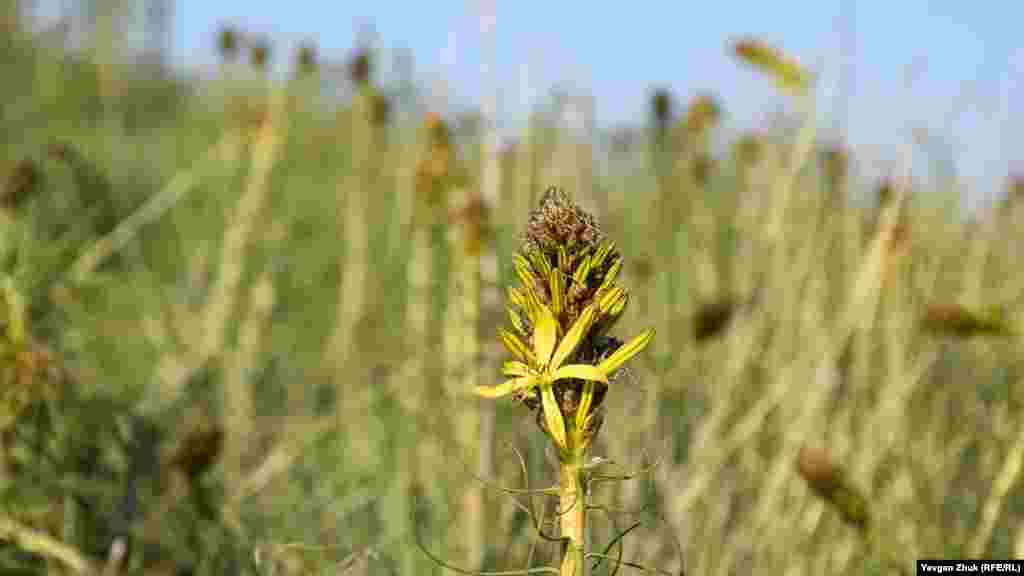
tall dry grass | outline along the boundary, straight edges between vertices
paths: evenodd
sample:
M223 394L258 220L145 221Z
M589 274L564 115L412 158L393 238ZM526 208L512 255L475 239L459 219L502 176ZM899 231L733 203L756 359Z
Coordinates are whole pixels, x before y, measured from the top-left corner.
M1019 341L1004 333L1024 289L1016 269L1018 204L1011 194L1001 214L969 222L954 207L965 190L912 190L913 174L896 178L892 201L875 202L871 183L860 181L857 150L845 150L843 171L811 121L814 102L798 73L782 76L797 133L756 132L729 144L728 155L711 145L719 128L697 122L699 102L677 119L669 110L638 140L624 142L603 167L590 167L602 138L587 141L553 114L538 113L503 159L491 138L469 138L445 110L427 124L416 106L381 117L377 94L396 96L384 85L353 86L324 62L318 74L353 94L339 103L294 89L255 87L238 59L227 63L213 90L199 90L149 118L149 130L130 129L123 116L150 81L100 70L22 38L25 58L3 60L5 78L35 78L15 86L29 98L3 100L4 109L21 111L18 128L0 139L5 166L34 157L47 177L36 197L64 200L81 193L41 151L54 140L69 141L107 174L125 209L113 233L74 246L72 262L44 287L8 270L27 294L48 305L32 319L77 375L82 397L115 397L174 436L186 407L208 405L225 435L219 463L194 482L220 495L214 520L192 513L189 498L168 502L168 519L154 538L139 489L140 509L117 520L133 543L129 564L152 572L171 561L202 572L415 574L441 571L415 544L471 569L553 564L559 545L539 538L526 513L493 485L534 488L555 483L542 442L525 410L493 406L494 445L469 387L498 382L492 335L506 320L489 308L511 282L512 251L541 190L557 177L602 222L629 262L623 278L634 297L622 331L654 325L659 335L604 401L610 423L593 448L638 478L595 486L589 520L592 548L599 551L636 518L644 523L623 537L624 559L673 573L877 574L922 556L1024 557L1024 506L1019 482L1022 447ZM72 531L46 526L41 511L72 506L16 497L6 491L0 538L71 568L103 565L114 539L86 544ZM803 448L822 450L864 499L879 538L844 523L842 511L799 475ZM56 227L67 213L29 209L5 215L5 226ZM138 251L120 270L102 267L108 256ZM0 562L40 567L6 547ZM88 124L77 118L96 100L105 103ZM165 558L143 546L145 537L162 540ZM530 501L552 521L552 503ZM5 466L5 487L22 482ZM121 77L122 91L106 87L112 77ZM449 125L443 140L431 131Z

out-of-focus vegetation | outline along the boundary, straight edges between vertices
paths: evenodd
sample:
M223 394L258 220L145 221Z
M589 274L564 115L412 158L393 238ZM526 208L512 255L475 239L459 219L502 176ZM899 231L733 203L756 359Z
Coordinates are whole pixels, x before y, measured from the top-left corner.
M323 62L312 44L288 55L238 29L217 30L220 64L215 78L184 78L153 60L118 60L119 12L99 12L89 41L73 49L63 28L31 33L16 16L16 1L0 0L0 213L4 284L0 300L0 571L5 573L426 574L443 571L419 546L457 566L500 570L554 563L559 544L539 537L529 515L493 486L536 488L557 483L534 419L524 408L478 402L472 389L499 383L506 289L515 281L513 255L543 189L559 185L596 218L624 257L623 281L632 294L622 333L654 326L659 334L608 390L603 429L591 448L636 479L594 486L589 513L592 549L673 573L875 574L904 569L916 556L1024 557L1024 497L1019 480L1024 452L1019 324L1019 179L996 209L972 220L961 217L958 188L914 190L912 177L864 183L854 150L818 138L810 118L813 79L796 62L750 38L729 47L738 57L768 73L790 97L783 128L715 141L728 104L706 93L679 107L668 91L654 90L647 126L581 138L561 121L567 107L586 108L574 95L537 110L514 143L499 148L487 134L487 114L452 116L406 81L384 86L374 73L381 51L357 45L346 63ZM289 79L271 80L269 63L293 58ZM544 534L552 534L553 504L533 495L533 510L546 510ZM612 574L616 564L606 559L594 572Z

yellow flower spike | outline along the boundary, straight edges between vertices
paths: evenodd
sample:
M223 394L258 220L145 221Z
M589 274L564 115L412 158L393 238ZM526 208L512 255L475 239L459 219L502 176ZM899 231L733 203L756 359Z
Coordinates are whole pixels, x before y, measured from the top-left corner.
M746 38L738 41L733 45L733 52L740 59L771 77L782 91L795 95L805 92L811 80L811 74L797 61L787 56L782 52L769 46L759 39Z
M655 330L652 328L643 332L622 346L598 364L597 369L607 376L612 374L627 361L646 347L654 336Z
M625 290L621 286L617 286L606 291L599 297L598 305L603 315L610 315L612 310L615 305L626 298Z

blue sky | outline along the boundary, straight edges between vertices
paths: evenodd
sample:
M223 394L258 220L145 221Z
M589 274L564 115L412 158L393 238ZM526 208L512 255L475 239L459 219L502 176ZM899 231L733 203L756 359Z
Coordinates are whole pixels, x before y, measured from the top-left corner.
M846 135L861 158L883 158L866 169L875 173L894 169L903 145L917 129L926 129L940 144L936 158L953 157L966 183L982 191L972 195L977 202L1001 189L1008 170L1024 171L1024 86L1023 4L1016 0L985 2L902 0L859 0L807 2L548 2L496 0L493 79L500 96L500 127L508 134L521 124L529 107L555 84L594 95L598 126L643 122L651 86L667 86L682 100L706 90L716 94L724 104L728 126L740 129L758 126L782 101L767 81L729 57L728 41L749 34L779 47L820 72L819 107L826 127L840 125L833 111L846 109ZM178 0L175 10L174 61L189 68L211 68L215 62L214 31L221 22L271 37L279 65L285 66L293 46L304 39L317 43L324 58L342 60L352 48L361 27L372 26L376 46L387 52L405 48L412 53L419 83L430 86L437 77L447 81L452 108L474 108L487 88L481 78L482 53L479 2L420 2L389 0L369 2L293 0L261 3L237 0ZM853 27L850 90L837 90L841 59L839 26Z

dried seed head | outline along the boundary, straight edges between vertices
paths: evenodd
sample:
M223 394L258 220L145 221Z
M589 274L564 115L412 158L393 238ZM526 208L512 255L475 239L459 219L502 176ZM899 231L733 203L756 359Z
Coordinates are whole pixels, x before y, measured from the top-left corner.
M387 124L390 116L390 101L384 94L375 91L371 97L370 108L370 120L372 124L379 126Z
M489 222L489 210L480 192L471 192L463 208L453 212L449 217L449 224L461 224L463 228L464 253L477 256L481 251L485 241L492 233Z
M252 41L250 49L250 61L253 67L261 71L265 70L269 61L271 49L269 41L264 38L259 38Z
M848 173L849 159L847 151L840 144L828 145L823 151L822 156L823 169L831 190L836 191L841 189L847 177Z
M738 299L730 296L724 296L700 305L693 319L693 337L699 343L709 340L724 332L737 312L741 308L743 303Z
M673 99L671 94L666 88L659 88L654 90L651 97L651 112L656 127L663 128L667 127L671 120L673 113Z
M1007 191L1008 197L1012 198L1014 202L1018 202L1024 198L1024 174L1015 174L1010 177Z
M714 170L715 161L710 155L704 153L700 153L693 158L691 162L691 175L694 183L701 187L706 187Z
M179 440L168 461L168 465L183 472L187 478L194 481L214 464L220 455L223 441L223 429L206 418L202 418L192 422L190 427Z
M44 174L37 164L30 159L24 159L15 164L9 175L0 199L0 207L10 210L17 209L38 192L44 179Z
M754 133L748 133L739 138L734 145L734 154L739 165L744 168L748 168L759 163L763 157L765 145L765 140L763 135Z
M239 48L239 35L237 31L233 26L225 25L219 29L217 36L217 41L218 51L223 61L233 61L238 58Z
M921 321L921 328L926 331L941 334L946 334L962 338L969 338L977 336L1008 336L1013 334L1013 330L1002 307L996 306L979 309L971 309L958 304L929 304L926 309L924 316Z
M879 207L885 207L891 204L891 202L895 200L896 191L894 181L889 178L884 178L878 185L876 189L876 196Z
M842 472L832 461L827 453L823 450L806 447L802 447L798 455L797 468L800 475L818 494L828 494L842 483Z
M694 98L687 109L683 126L686 132L693 135L706 133L714 128L720 120L721 113L721 109L714 97L708 94L701 94Z
M296 67L300 76L308 76L312 75L316 72L318 65L318 60L316 47L309 43L303 43L298 49L296 56Z
M531 213L529 217L526 242L540 250L546 255L550 256L557 253L559 247L564 246L570 254L577 253L586 248L593 249L604 240L604 234L599 228L594 218L572 203L567 194L561 188L551 187L542 196L539 208Z
M448 147L451 143L451 131L448 124L442 117L435 113L431 112L426 115L424 124L430 145L435 146Z
M862 530L866 528L870 521L869 501L860 490L848 481L842 469L832 461L824 450L802 447L798 456L797 470L815 494L830 504L840 515L847 524Z
M349 78L354 85L360 86L368 84L371 79L371 75L373 71L372 64L372 59L368 48L363 47L358 49L351 58L348 65Z

